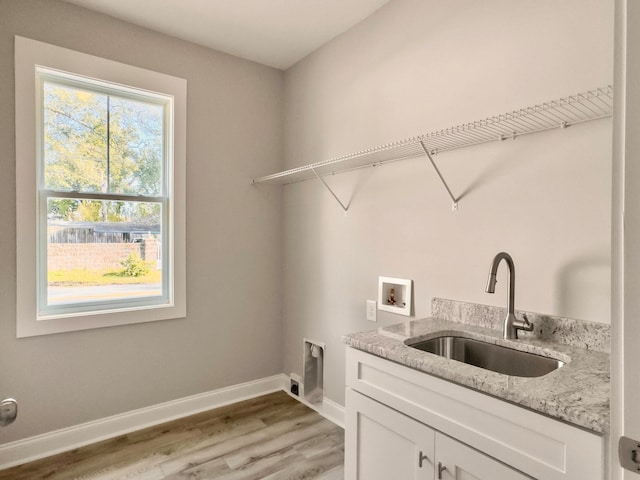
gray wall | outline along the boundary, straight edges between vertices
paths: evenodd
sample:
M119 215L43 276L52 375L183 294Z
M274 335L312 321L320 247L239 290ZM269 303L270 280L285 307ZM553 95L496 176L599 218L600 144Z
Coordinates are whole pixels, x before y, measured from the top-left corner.
M379 312L377 325L365 321L365 299L375 299L379 274L414 279L415 317L428 316L431 296L504 305L504 271L495 297L483 293L489 261L500 250L510 251L517 263L517 308L609 323L611 124L609 120L439 155L435 158L460 200L460 211L451 213L449 199L424 159L335 176L328 181L351 205L347 217L317 181L279 188L247 186L249 178L473 120L612 82L612 3L607 0L486 0L395 0L285 73L215 52L53 0L0 0L0 223L0 390L0 395L15 395L22 405L19 422L0 431L0 443L282 372L302 372L302 336L327 342L325 378L328 398L343 402L345 350L339 338L346 333L402 321L406 318ZM188 79L188 168L187 259L188 319L15 340L15 198L13 38L16 34Z
M504 265L495 296L484 293L490 261L498 251L510 251L516 264L516 308L600 322L610 323L611 120L599 120L588 124L436 155L435 159L456 195L462 195L458 212L452 213L450 200L424 158L332 177L327 180L350 206L347 217L319 182L303 182L284 187L284 249L285 253L284 304L285 373L302 371L302 337L307 336L327 343L325 375L326 396L342 404L344 396L344 347L339 339L346 333L406 321L406 317L379 312L377 325L365 321L365 299L376 299L378 275L414 279L415 318L429 316L432 296L503 306L506 302ZM394 0L364 21L288 70L285 76L285 159L289 168L478 119L613 83L613 2L606 0L521 1L501 0Z
M12 395L20 401L20 418L14 425L0 430L0 444L13 440L206 391L282 373L281 328L281 195L278 189L259 189L249 186L248 178L282 168L283 72L225 55L61 2L46 0L0 0L0 225L0 366L0 397ZM188 317L184 319L20 339L15 339L15 171L13 35L19 35L176 76L188 80L187 195L187 267Z

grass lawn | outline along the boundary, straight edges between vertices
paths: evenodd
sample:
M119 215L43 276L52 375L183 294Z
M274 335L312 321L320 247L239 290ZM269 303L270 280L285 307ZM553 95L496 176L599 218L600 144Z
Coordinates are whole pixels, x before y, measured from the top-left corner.
M80 269L72 270L60 270L48 272L48 284L51 286L93 286L123 284L138 284L161 283L161 270L152 270L149 274L136 277L127 276L123 275L121 270L95 271Z

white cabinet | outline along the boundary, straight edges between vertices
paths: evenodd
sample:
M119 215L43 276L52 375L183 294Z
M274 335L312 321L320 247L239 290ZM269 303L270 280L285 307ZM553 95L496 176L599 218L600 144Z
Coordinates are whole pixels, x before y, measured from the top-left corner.
M413 480L434 480L434 451L435 431L427 426L351 390L347 390L346 404L345 473L345 479L354 480L388 480L392 479Z
M441 473L444 480L474 479L601 480L605 478L605 437L570 425L532 411L367 353L347 347L346 384L345 480L411 480L438 479L438 464L447 468ZM421 469L418 461L427 455L429 468L424 468L427 460L423 459Z
M529 480L529 477L419 422L352 390L348 390L346 401L346 439L345 480L387 480L391 479L414 480Z

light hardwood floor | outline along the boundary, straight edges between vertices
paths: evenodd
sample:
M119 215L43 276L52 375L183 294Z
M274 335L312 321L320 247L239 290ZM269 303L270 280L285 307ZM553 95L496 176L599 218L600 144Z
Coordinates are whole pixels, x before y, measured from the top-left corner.
M6 470L0 471L0 480L34 480L39 479L62 480L106 480L127 479L150 480L171 479L262 480L343 480L344 434L342 429L283 392L277 392L128 434Z

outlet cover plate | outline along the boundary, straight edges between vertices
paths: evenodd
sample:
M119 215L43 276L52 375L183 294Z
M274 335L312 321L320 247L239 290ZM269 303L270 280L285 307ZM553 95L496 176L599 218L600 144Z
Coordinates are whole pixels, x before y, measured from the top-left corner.
M366 318L368 321L375 322L377 321L376 315L377 313L377 302L374 300L367 300L366 303Z

